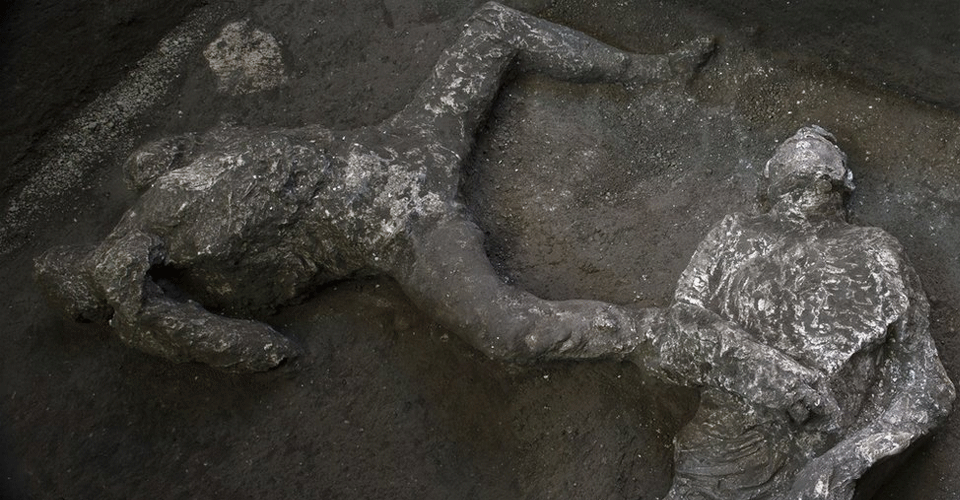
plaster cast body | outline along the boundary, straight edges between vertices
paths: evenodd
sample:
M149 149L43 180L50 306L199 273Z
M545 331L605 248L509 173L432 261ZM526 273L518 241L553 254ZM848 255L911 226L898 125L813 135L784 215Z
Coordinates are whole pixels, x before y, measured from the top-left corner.
M460 169L472 146L473 137L510 67L543 72L560 79L635 84L689 76L712 50L712 41L702 39L669 55L640 55L623 52L571 30L490 2L469 18L458 40L443 53L433 71L404 109L379 125L348 131L329 131L316 126L279 130L257 130L223 126L202 134L188 134L156 141L135 151L124 166L130 185L144 193L105 240L95 247L57 247L36 259L36 277L48 296L79 320L108 320L119 337L130 346L175 361L196 361L235 371L265 370L298 353L295 345L266 324L235 317L295 300L324 283L365 273L383 273L397 280L415 304L484 353L505 359L530 360L564 352L572 356L581 346L570 337L595 339L611 355L622 355L632 331L632 321L611 305L592 301L547 301L505 285L489 264L482 247L482 235L457 198ZM793 390L813 380L790 380ZM215 315L203 306L225 312Z
M676 473L669 499L850 499L857 479L879 460L901 451L944 419L954 397L954 389L941 364L927 326L929 307L916 274L896 239L878 228L853 226L846 221L841 192L853 188L843 155L822 128L805 128L783 143L767 166L773 210L759 215L734 214L723 219L704 239L678 283L674 306L714 314L741 327L752 339L774 348L823 374L840 407L830 425L798 424L783 413L759 407L734 394L705 385L698 413L676 438Z

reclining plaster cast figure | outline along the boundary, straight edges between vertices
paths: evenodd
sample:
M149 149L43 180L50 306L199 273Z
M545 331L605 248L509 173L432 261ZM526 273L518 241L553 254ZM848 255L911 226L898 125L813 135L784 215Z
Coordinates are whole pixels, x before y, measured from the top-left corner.
M776 349L824 374L841 410L828 425L797 425L783 413L761 408L736 395L707 386L702 390L700 410L675 439L676 469L669 500L821 499L844 500L853 497L856 480L880 459L896 454L943 421L956 393L941 364L928 329L929 306L918 278L897 241L881 229L848 224L843 203L844 195L853 189L852 176L832 136L819 127L806 127L780 145L765 167L771 211L759 215L731 214L714 227L700 245L680 279L671 313L715 315L740 327L752 339ZM640 349L636 363L645 363ZM662 328L675 328L668 319Z
M407 107L380 125L347 132L333 132L316 127L272 131L225 128L158 141L135 152L124 167L132 184L145 192L104 241L93 248L72 246L52 248L36 260L37 279L47 295L77 320L108 320L120 339L130 346L177 362L195 361L234 371L265 370L298 353L294 344L264 323L212 314L201 303L235 315L291 301L328 282L366 272L391 275L419 308L488 356L518 361L627 356L641 340L632 315L610 304L585 300L547 301L505 285L492 268L482 248L482 235L457 199L460 166L470 151L474 134L511 64L567 80L636 83L689 77L712 53L713 42L702 38L669 55L639 55L622 52L574 31L490 2L471 17L456 43L444 52L434 70ZM834 404L819 374L769 347L750 341L723 322L682 330L694 334L685 342L672 345L671 357L660 359L663 368L736 393L755 403L803 415L828 413ZM188 300L156 278L173 273L198 302ZM721 356L739 364L706 374L702 367L715 365ZM701 347L726 339L723 350ZM649 338L654 346L673 338Z
M233 314L292 301L324 283L365 272L380 272L396 278L412 300L481 350L503 357L534 355L548 346L522 343L536 327L544 331L577 329L616 330L620 322L604 304L581 301L561 303L543 301L501 284L482 251L480 234L457 199L460 168L471 149L474 134L511 64L572 80L632 83L674 77L672 65L692 71L712 48L705 43L668 56L644 56L624 53L577 33L490 2L471 17L457 42L443 53L431 76L402 111L377 126L337 133L314 126L282 130L249 130L223 126L201 135L190 134L149 143L131 155L124 168L132 186L145 192L104 241L95 248L63 247L50 250L36 261L37 278L45 291L78 319L107 319L123 341L133 347L177 361L197 361L239 371L269 369L297 351L290 341L265 324L213 315L196 302L179 300L154 279L159 269L174 270L199 302Z

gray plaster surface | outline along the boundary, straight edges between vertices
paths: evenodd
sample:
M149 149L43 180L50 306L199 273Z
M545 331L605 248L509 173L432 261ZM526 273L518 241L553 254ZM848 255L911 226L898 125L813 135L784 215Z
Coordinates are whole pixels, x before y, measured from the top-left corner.
M661 498L669 489L673 435L692 416L697 396L644 378L630 365L611 362L517 367L489 361L413 310L393 281L368 279L340 282L305 303L259 318L307 346L308 355L276 372L232 377L194 365L175 365L129 350L96 327L72 324L51 312L29 280L30 259L54 244L93 243L103 237L133 200L121 181L120 161L137 143L175 133L206 130L224 121L247 126L321 124L329 128L350 128L379 122L406 103L475 5L459 1L267 2L237 6L223 22L245 20L277 39L288 74L284 86L238 96L223 95L197 42L152 108L122 115L126 140L106 144L102 156L65 185L48 184L53 196L33 198L27 186L46 185L40 173L60 132L96 107L36 116L27 110L44 109L43 93L20 90L21 125L12 155L5 155L4 212L19 198L38 203L31 218L19 219L18 244L2 258L4 304L0 311L7 342L2 355L4 490L42 498L222 497L243 498ZM922 2L910 10L849 1L838 19L851 29L830 28L835 12L818 5L785 7L762 4L523 1L512 6L576 28L623 49L657 53L704 32L720 36L721 50L691 86L668 85L637 88L561 83L542 76L518 76L503 90L481 134L459 192L486 235L487 254L508 282L549 299L585 298L644 306L666 306L695 246L724 214L754 208L757 174L777 143L802 125L818 123L835 133L857 176L858 189L850 205L853 222L883 228L902 242L931 301L931 332L952 380L960 373L957 333L960 329L960 121L956 113L957 91L948 85L929 86L958 70L953 2ZM882 499L951 499L960 488L956 473L959 419L954 413L943 430L918 447L894 475L878 471L864 484ZM114 55L113 80L73 93L70 102L91 102L119 87L148 49ZM141 11L83 11L109 27L151 21L150 4L140 2ZM42 44L26 43L13 63L42 65ZM81 29L43 35L101 48ZM152 43L189 17L171 11ZM50 71L25 74L17 88L38 88ZM26 27L38 14L17 3L9 10ZM925 34L900 30L925 18ZM203 28L211 42L223 26Z

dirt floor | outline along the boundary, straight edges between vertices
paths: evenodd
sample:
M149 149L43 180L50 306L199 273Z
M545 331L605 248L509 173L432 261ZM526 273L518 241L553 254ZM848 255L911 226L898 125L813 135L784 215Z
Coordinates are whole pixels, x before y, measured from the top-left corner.
M696 408L697 394L645 378L635 366L617 363L559 363L520 367L485 359L413 309L393 282L375 278L344 282L263 319L307 346L308 354L271 373L240 376L155 359L124 347L102 326L71 323L46 306L31 280L31 259L51 245L98 241L135 199L120 180L120 161L136 144L165 134L206 129L220 123L287 126L315 123L342 129L378 122L403 106L478 2L463 0L252 0L229 2L100 2L16 0L2 7L0 122L0 281L3 342L0 371L0 498L287 498L657 499L667 492L671 477L672 436ZM818 123L836 134L854 169L858 188L849 206L854 222L882 227L900 239L917 268L932 303L932 331L951 379L960 376L960 10L955 1L877 2L518 0L506 4L589 33L612 45L640 52L662 52L699 34L712 34L721 40L718 54L696 80L639 88L561 83L536 75L514 75L494 107L463 177L462 196L487 234L488 253L506 280L546 298L595 298L621 304L667 306L680 272L705 232L725 213L755 209L758 171L777 143L802 125ZM279 87L234 97L223 92L201 52L227 22L242 20L277 39L286 75ZM940 432L919 446L896 473L867 481L863 492L879 486L875 499L960 499L960 415L957 411Z

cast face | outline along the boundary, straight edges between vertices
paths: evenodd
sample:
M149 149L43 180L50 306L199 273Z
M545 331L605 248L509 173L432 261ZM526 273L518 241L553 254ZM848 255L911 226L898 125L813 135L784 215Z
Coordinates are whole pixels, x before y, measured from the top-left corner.
M852 174L846 166L846 156L832 141L832 136L819 126L803 127L793 136L782 143L777 149L771 159L767 162L764 173L768 180L771 194L791 192L795 189L809 186L817 181L821 184L828 183L836 190L853 190Z

